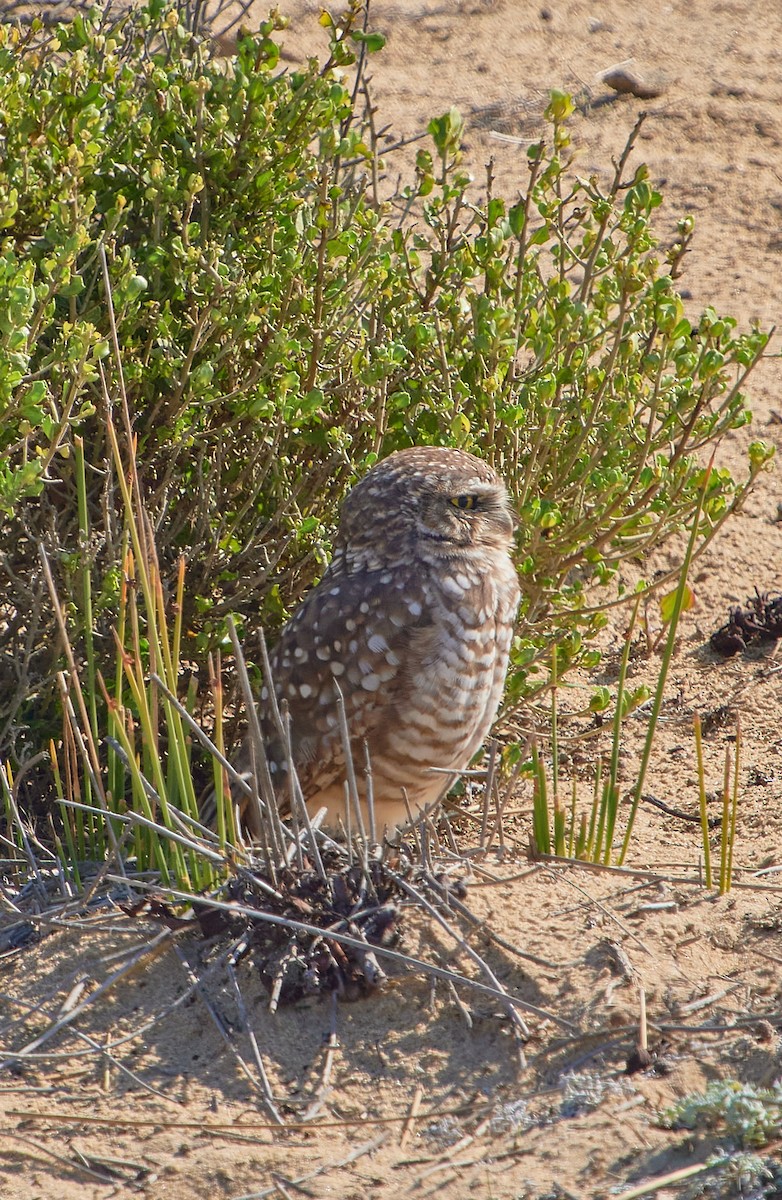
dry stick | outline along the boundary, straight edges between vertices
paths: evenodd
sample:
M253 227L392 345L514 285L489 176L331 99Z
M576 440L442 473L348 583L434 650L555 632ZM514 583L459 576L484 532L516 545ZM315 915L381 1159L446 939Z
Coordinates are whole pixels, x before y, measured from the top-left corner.
M416 1089L406 1118L400 1134L399 1143L400 1148L404 1148L412 1133L424 1094L423 1088L419 1085Z
M276 864L284 861L284 841L279 828L280 823L273 791L258 713L251 687L245 661L233 619L229 616L227 624L236 660L236 666L248 720L248 729L254 762L252 766L261 768L260 772L255 772L256 779L260 784L262 797L257 795L257 789L253 789L252 799L255 804L259 827L268 837L274 855L268 861L273 881L276 885ZM269 688L270 696L274 688Z
M340 734L345 762L346 778L351 803L355 812L357 828L363 850L364 870L368 871L367 850L367 837L362 814L352 754L352 750L343 693L335 677L334 684L336 695L336 705Z
M688 1015L691 1013L697 1012L709 1007L728 996L733 994L745 986L744 982L739 982L710 995L677 1007L680 1015Z
M412 898L434 918L456 943L459 947L479 968L486 976L502 998L510 1019L518 1035L526 1039L530 1037L529 1029L514 1007L500 982L483 959L445 919L435 906L428 901L425 896L400 876L393 872L389 871L396 884ZM529 1005L524 1006L529 1011L534 1011L540 1016L545 1016L542 1010Z
M464 855L460 853L453 831L451 824L451 818L449 813L445 811L441 815L439 822L441 828L445 829L448 845L443 854L450 854L457 859L464 861Z
M435 876L428 874L424 877L427 885L445 900L447 892L447 904L466 920L476 928L480 929L489 939L518 957L549 970L556 971L575 966L580 965L581 959L572 960L562 963L556 963L530 953L523 951L497 934L486 924L484 920L478 917L457 897L447 891Z
M368 742L364 739L363 744L365 764L365 776L366 798L369 821L369 834L370 840L373 845L377 845L377 831L374 799L373 776Z
M736 1033L739 1029L754 1028L760 1020L778 1025L782 1024L782 1013L778 1012L770 1013L761 1012L745 1018L732 1018L726 1023L713 1023L701 1025L678 1024L670 1022L655 1023L655 1028L662 1033L676 1032L706 1034Z
M304 858L302 844L302 833L299 818L299 810L298 797L292 773L289 766L287 774L290 816L294 838L293 845L287 850L286 864L290 866L295 854L297 867L300 872L304 872ZM290 711L287 700L281 700L280 706L284 732L283 742L285 759L289 765L292 760L292 740Z
M387 982L387 975L378 964L374 946L368 942L365 934L362 928L355 924L355 920L344 918L325 929L326 935L332 929L336 930L341 925L346 925L349 933L364 942L365 950L356 955L364 977L365 984L371 989ZM360 914L353 914L356 918Z
M489 746L489 758L486 773L483 796L481 828L479 838L479 845L481 849L487 850L486 838L488 829L489 813L489 807L493 792L498 746L497 739L492 739Z
M317 872L325 883L327 877L316 835L293 761L292 736L290 715L287 711L282 721L285 753L288 764L288 771L291 796L291 812L299 817L307 832L309 845L314 859ZM298 855L301 859L301 838L297 836Z
M259 635L264 682L268 693L268 702L274 723L283 742L286 756L289 776L298 815L305 826L308 835L310 848L318 874L325 882L327 877L321 855L318 839L326 843L331 843L331 839L317 827L317 818L313 820L306 805L298 776L293 759L290 724L284 720L277 699L269 656L262 628ZM269 793L272 797L273 811L273 819L277 824L281 837L291 837L291 833L280 817L277 805L273 795L268 765L264 750L263 761L264 777L268 782ZM237 654L241 656L241 650L236 643Z
M220 751L214 743L166 684L164 680L155 672L150 672L149 677L172 705L190 730L209 753L228 774L233 786L240 790L249 798L252 794L252 788L243 776Z
M716 1159L710 1158L707 1162L676 1170L665 1175L661 1175L615 1197L615 1200L638 1200L642 1197L659 1194L661 1189L667 1189L671 1185L678 1184L701 1174L708 1174L730 1163L732 1155L728 1154Z
M329 1091L333 1066L339 1044L337 1033L337 991L333 990L331 994L330 1028L325 1050L323 1067L321 1079L312 1101L305 1111L301 1119L305 1122L311 1121L321 1109Z
M269 1008L269 1014L274 1015L277 1010L286 968L289 962L291 962L298 947L298 939L294 936L290 941L286 950L280 960L278 970L270 993Z
M711 855L709 837L709 827L703 758L702 739L702 724L700 714L696 712L693 719L699 792L699 813L700 817L706 887L710 889L712 884Z
M586 871L595 874L610 874L647 880L656 883L674 883L702 888L702 879L697 875L688 876L672 875L644 869L611 865L549 854L539 854L536 863L541 866L548 864L552 866L560 865L564 867ZM514 875L497 880L502 883L512 882L521 876Z
M632 895L638 892L645 891L655 886L654 881L644 881L624 888L615 889L599 898L603 903L614 902ZM575 913L583 912L583 903L579 903L571 906L562 907L552 910L550 914L551 919L557 919ZM634 911L641 911L641 906Z
M72 687L76 695L83 729L89 732L91 727L81 686L80 677L73 650L68 635L62 607L55 586L45 547L41 541L39 547L39 554L47 587L54 611L62 646L68 662L68 671ZM100 778L101 770L96 748L91 737L88 736L89 755L85 757L87 766L102 805L106 808L106 799ZM62 690L64 683L63 673L58 673L58 681ZM80 740L80 749L85 755L85 744ZM69 693L66 685L65 694Z
M430 846L430 823L427 819L425 813L420 813L417 821L420 834L421 856L421 863L425 870L433 871L433 869Z
M117 1112L105 1117L73 1112L65 1113L48 1110L31 1111L8 1109L4 1115L32 1121L48 1121L73 1124L118 1126L131 1129L154 1128L162 1130L191 1130L219 1134L227 1134L257 1131L279 1131L279 1126L275 1123L253 1120L249 1121L207 1122L200 1120L171 1121L161 1117L143 1118L126 1117ZM407 1121L406 1114L382 1117L362 1116L358 1118L332 1118L314 1123L292 1122L285 1125L286 1132L310 1132L320 1129L343 1129L368 1126L389 1126ZM463 1102L456 1107L428 1110L418 1116L421 1121L443 1117L465 1115L465 1106ZM190 987L187 993L191 995L195 988Z
M338 1170L352 1163L364 1155L372 1152L378 1148L387 1140L388 1135L386 1131L383 1134L358 1147L343 1159L322 1165L313 1171L294 1180L288 1180L289 1185L301 1190L306 1195L312 1195L301 1186L331 1170ZM232 1198L232 1200L265 1200L279 1190L275 1183L274 1185L261 1191Z
M645 991L642 985L639 989L639 1005L640 1009L639 1022L639 1034L638 1045L641 1052L648 1052L648 1039L647 1016Z
M112 1047L116 1050L119 1046L143 1036L160 1021L174 1012L188 1002L196 988L192 986L185 989L183 993L162 1010L140 1026L122 1037L114 1040ZM63 1062L71 1060L93 1057L97 1053L93 1050L84 1051L79 1051L40 1053L32 1052L25 1056L29 1059L46 1062ZM213 967L207 971L207 977L215 972Z
M10 787L4 770L0 768L0 780L7 803L11 810L14 822L18 828L21 836L25 853L28 861L28 865L32 872L41 891L45 896L46 888L24 824L21 817L15 798Z
M590 903L611 920L615 922L618 926L625 934L633 939L643 950L647 954L651 955L651 950L638 935L633 932L621 919L606 906L596 899L592 897L579 885L572 880L563 875L562 877L567 884L579 892Z
M58 671L57 678L62 702L73 737L78 747L100 806L99 810L103 815L113 856L116 860L120 873L124 873L124 864L109 815L108 806L100 777L100 767L95 765L97 758L89 731L89 724L81 726L77 720L73 707L64 674ZM80 686L76 690L81 709L85 706ZM86 744L82 730L86 730L88 737Z
M454 1155L461 1152L475 1142L477 1138L483 1134L490 1125L492 1117L489 1115L479 1122L472 1133L466 1134L457 1142L446 1151L444 1157L450 1158Z
M472 1029L473 1025L473 1020L468 1008L459 995L453 983L449 981L448 988L452 999L465 1022L468 1029Z
M362 952L366 951L366 942L347 934L328 930L308 923L269 913L234 902L222 902L208 896L199 896L157 883L152 884L142 880L135 880L134 887L165 894L176 899L247 917L260 922L281 926L292 931L302 932L316 937L329 939ZM507 992L500 986L492 986L378 944L372 948L376 954L390 959L427 976L433 975L437 977L474 990L558 1025L569 1033L579 1032L572 1023Z
M85 1164L99 1167L104 1166L114 1170L116 1176L116 1168L126 1168L133 1171L137 1181L139 1176L152 1174L150 1166L135 1161L108 1155L87 1154L74 1148Z
M501 810L503 811L511 798L517 781L524 767L524 763L530 756L530 752L531 738L527 738L522 748L521 756L507 780L501 799Z
M167 813L176 829L171 829L147 818L144 819L148 827L156 831L163 838L170 837L176 840L183 840L183 844L203 857L213 856L213 860L225 866L230 865L236 858L240 859L242 854L241 847L231 847L231 855L221 848L219 838L215 830L203 825L192 816L168 801ZM138 768L133 765L148 799L159 805L160 798L155 788ZM131 762L123 747L108 734L104 740L128 768ZM81 805L63 801L64 806L81 807ZM180 837L176 837L177 829Z
M740 772L740 765L742 746L741 716L739 711L736 717L735 762L728 842L727 877L728 887L730 887L733 871L733 861L739 794Z
M164 1092L147 1083L109 1052L110 1042L108 1036L106 1045L102 1046L94 1039L84 1032L78 1029L71 1029L72 1034L85 1042L97 1053L105 1059L106 1069L104 1076L104 1091L110 1091L108 1069L110 1065L115 1067L118 1071L128 1076L135 1085L155 1096L178 1107L184 1107L181 1101L173 1099ZM116 1045L111 1042L111 1048L116 1050Z
M414 817L412 811L406 788L402 787L401 791L407 817L407 826L412 834L417 837L418 843L420 861L424 861L424 846L420 820Z
M271 1092L266 1074L261 1064L260 1083L255 1077L234 1044L219 1015L214 1008L206 993L203 983L195 974L180 948L174 942L173 949L187 978L200 998L221 1038L234 1057L253 1088L263 1096L276 1127L281 1127L285 1124L278 1111Z
M56 873L62 897L66 900L71 899L77 894L66 876L64 866L66 852L63 846L61 858L59 852L53 867ZM58 840L58 834L54 822L53 815L50 810L47 814L47 822L52 845L62 847L62 842Z
M101 1173L93 1170L81 1163L75 1158L69 1158L58 1154L37 1142L33 1142L27 1138L15 1133L10 1133L6 1131L3 1137L12 1139L14 1143L19 1143L24 1147L30 1146L37 1156L48 1156L58 1163L72 1170L81 1172L103 1184L117 1183L116 1176L105 1172Z
M191 838L164 827L135 811L129 809L126 813L118 814L112 814L112 819L128 827L138 825L157 832L162 836L181 845L213 863L221 866L225 865L227 861L225 856L211 849L204 843L195 841ZM62 806L69 808L93 812L100 811L88 805L76 801L62 800ZM157 794L151 789L153 798ZM106 739L112 744L114 739ZM113 744L112 748L118 747L118 744ZM277 893L269 889L276 897Z
M238 957L246 947L246 943L243 938L227 961L227 971L235 995L239 1017L250 1042L266 1101L272 1115L280 1125L284 1125L283 1119L279 1114L255 1035L250 1025L246 1008L236 975L235 966Z
M46 995L39 999L35 1004L5 993L0 993L0 1000L5 1005L14 1006L25 1010L21 1015L11 1018L0 1027L0 1037L8 1037L15 1026L23 1025L31 1017L40 1012L51 1002L61 990L61 986L59 985ZM48 1017L48 1012L43 1014Z
M39 1036L19 1050L7 1053L4 1062L0 1062L0 1072L31 1054L71 1023L76 1017L80 1015L101 996L108 991L119 981L137 968L142 959L153 953L158 953L165 944L172 941L172 933L168 930L164 930L153 938L146 948L140 952L127 964L115 972L82 1003L75 1006L59 1020L55 1022Z

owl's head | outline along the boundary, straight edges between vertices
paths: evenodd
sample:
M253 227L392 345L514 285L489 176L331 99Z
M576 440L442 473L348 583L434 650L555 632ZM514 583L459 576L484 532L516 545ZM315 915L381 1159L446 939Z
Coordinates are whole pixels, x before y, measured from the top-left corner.
M342 510L337 545L376 562L378 566L396 562L413 553L424 552L430 556L444 558L473 549L508 552L512 539L514 520L506 487L493 469L472 454L457 450L422 446L399 451L380 461L346 497Z

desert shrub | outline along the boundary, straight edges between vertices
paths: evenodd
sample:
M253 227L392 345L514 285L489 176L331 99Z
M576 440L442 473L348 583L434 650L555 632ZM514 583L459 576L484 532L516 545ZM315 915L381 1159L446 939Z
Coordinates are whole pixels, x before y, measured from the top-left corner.
M519 509L518 558L525 593L509 686L512 703L527 697L547 679L541 661L556 642L558 674L586 656L603 614L587 603L586 590L694 519L708 449L749 420L742 389L768 338L709 310L692 326L674 284L693 228L683 219L677 244L661 255L651 220L661 198L642 167L626 180L626 151L608 188L578 176L569 158L569 97L552 94L549 138L531 148L517 202L477 194L460 163L461 121L454 112L431 121L432 151L420 151L407 189L392 198L354 73L383 40L361 29L357 2L336 22L327 16L329 58L293 72L280 68L277 16L240 40L230 60L182 24L177 10L154 2L116 21L97 9L60 26L0 27L0 489L3 615L0 673L0 749L38 747L54 728L52 675L61 655L38 549L49 553L76 647L89 645L99 668L113 660L125 523L105 428L113 407L126 397L142 488L165 580L183 551L188 559L185 627L196 659L219 636L228 610L272 630L321 570L342 493L379 456L413 442L454 442L490 458L507 479ZM767 460L766 447L753 443L743 480L714 468L703 507L701 540L713 534Z

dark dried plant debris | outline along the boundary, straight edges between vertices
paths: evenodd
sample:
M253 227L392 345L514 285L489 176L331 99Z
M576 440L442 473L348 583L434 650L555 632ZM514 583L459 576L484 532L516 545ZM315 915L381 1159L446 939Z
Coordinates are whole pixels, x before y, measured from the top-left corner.
M782 637L782 596L771 597L766 593L760 593L756 587L755 596L748 599L746 608L737 607L730 610L729 620L711 635L710 644L715 651L726 656L730 656L746 650L750 644L765 640L774 640Z
M243 912L236 914L193 899L191 916L186 916L161 895L149 895L135 904L122 906L129 916L149 915L174 929L197 928L203 938L230 935L241 948L236 958L250 958L275 1003L292 1003L310 996L335 993L347 1001L372 993L386 978L373 952L373 947L392 947L398 944L400 905L404 895L396 879L410 877L415 869L402 848L386 861L380 854L369 855L366 864L339 845L321 850L325 879L305 855L302 866L291 865L280 871L274 888L266 870L244 870L226 884L219 899L259 912L257 919ZM321 927L323 935L315 935L284 924L271 924L264 915ZM364 950L337 942L329 933L348 935L367 944Z
M627 1057L625 1067L625 1074L630 1075L645 1072L662 1077L671 1073L672 1067L671 1061L662 1054L659 1048L644 1048L637 1044Z

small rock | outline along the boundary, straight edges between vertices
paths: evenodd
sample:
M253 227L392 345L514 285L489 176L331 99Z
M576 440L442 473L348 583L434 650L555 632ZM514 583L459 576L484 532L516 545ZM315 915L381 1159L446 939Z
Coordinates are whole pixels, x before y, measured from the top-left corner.
M652 99L661 96L665 90L662 83L644 80L624 65L610 68L601 74L602 82L617 93L631 95L641 99Z

